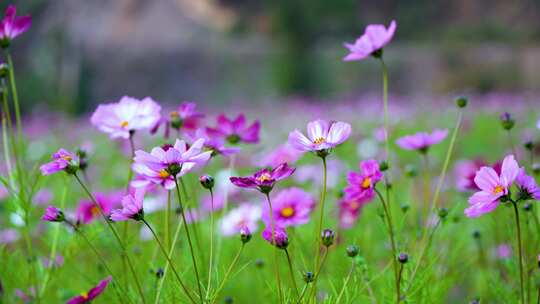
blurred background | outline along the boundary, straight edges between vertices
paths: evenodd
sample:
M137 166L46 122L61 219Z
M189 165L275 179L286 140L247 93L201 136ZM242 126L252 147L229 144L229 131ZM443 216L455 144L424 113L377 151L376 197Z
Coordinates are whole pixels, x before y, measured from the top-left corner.
M12 49L23 107L27 114L43 108L75 114L92 111L98 103L115 101L124 94L139 97L150 96L161 102L196 101L206 106L236 103L264 104L273 103L286 105L289 100L300 98L309 102L329 103L355 99L371 94L380 94L381 80L379 63L372 59L346 63L341 60L347 54L342 42L355 40L369 23L388 23L394 18L398 24L395 40L384 50L390 73L390 92L396 96L408 96L396 102L430 103L431 97L458 93L483 94L496 92L527 97L527 103L540 104L534 93L540 90L540 0L410 0L406 1L314 0L97 0L88 1L58 0L15 1L19 15L32 14L33 27L13 43ZM3 2L1 8L5 8L9 2Z

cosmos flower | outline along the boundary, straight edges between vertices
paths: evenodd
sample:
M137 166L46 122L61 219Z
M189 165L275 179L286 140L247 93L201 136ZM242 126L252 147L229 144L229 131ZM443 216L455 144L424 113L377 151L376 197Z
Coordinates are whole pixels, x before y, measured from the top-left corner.
M240 148L236 147L226 147L226 140L222 137L211 132L209 132L204 128L199 128L194 132L185 134L190 141L194 141L198 139L204 139L204 143L203 150L208 151L212 151L212 156L220 155L227 156L235 154L240 152Z
M359 202L366 202L372 200L375 195L374 189L377 183L382 179L383 175L379 168L378 162L374 160L367 160L360 162L360 172L349 172L347 178L348 185L344 190L346 200L353 200Z
M486 213L493 211L499 204L501 198L509 193L509 189L518 176L520 170L516 161L513 155L509 155L504 158L501 171L500 175L492 167L482 167L476 174L474 179L475 183L481 190L473 194L469 199L470 207L465 209L465 215L469 217L478 217Z
M284 179L288 177L293 173L294 173L295 169L288 166L287 163L283 163L272 169L270 168L265 168L258 171L251 176L245 177L230 177L230 181L235 185L242 188L253 188L258 190L263 193L269 193L272 189L277 181Z
M74 297L67 301L67 304L80 304L89 303L101 294L102 294L104 290L105 290L112 278L113 277L109 276L108 277L101 281L94 287L87 292L83 292L83 293L79 295Z
M6 10L5 16L0 22L0 43L4 48L8 46L10 41L28 30L31 25L31 16L16 16L16 7L10 4Z
M132 168L138 175L139 179L131 184L135 187L142 187L146 186L150 183L158 184L162 185L165 189L169 190L175 188L175 177L182 176L197 166L205 164L211 156L212 151L202 152L205 139L199 139L192 144L188 149L186 143L177 139L174 146L168 145L161 147L156 147L152 149L151 154L141 150L135 151L134 163Z
M144 215L143 204L145 192L145 188L136 188L133 194L129 194L123 197L122 201L122 209L116 209L111 211L110 218L111 220L116 222L121 221L126 221L132 219L138 221L143 219Z
M354 61L361 60L371 55L379 56L377 53L392 40L397 26L395 20L392 20L389 27L387 29L384 25L378 24L372 24L367 26L363 35L356 40L354 44L346 43L343 45L351 52L342 60L347 61Z
M431 134L426 132L420 132L413 135L410 135L399 138L396 142L397 145L406 150L416 150L422 153L426 153L431 146L436 144L440 142L445 139L448 133L446 129L442 130L436 129Z
M163 125L165 129L165 138L169 138L170 129L171 127L178 130L192 131L196 130L199 126L200 121L204 116L203 114L196 111L196 103L192 102L184 102L179 105L177 109L169 113L169 117L162 117L154 126L151 130L151 133L154 134L158 131L160 126Z
M464 160L457 162L455 167L456 187L459 191L464 192L480 190L474 182L474 177L476 176L476 172L482 167L487 165L483 160L477 159L475 160Z
M262 231L262 236L266 241L280 249L284 249L288 247L289 241L287 233L285 229L281 227L275 227L274 232L274 238L272 238L272 230L270 226L268 226Z
M315 203L311 195L299 188L293 187L278 192L272 200L273 212L273 218L276 225L282 227L305 225L309 220L310 213L315 208ZM268 206L265 210L263 218L267 225L270 225L269 209Z
M512 248L510 245L506 244L499 244L495 249L495 251L497 258L502 259L507 259L511 257L512 253Z
M343 198L338 201L338 210L339 214L338 218L340 227L346 229L352 228L356 222L360 214L362 208L367 201L358 201L354 199L349 199Z
M76 211L76 217L79 223L88 224L101 215L98 208L91 200L85 199L80 201L79 205ZM122 198L122 192L115 192L108 194L98 192L94 194L96 200L104 215L108 216L114 206L121 202Z
M265 155L262 159L257 156L257 165L264 167L264 166L268 166L273 167L285 162L288 163L293 163L301 157L302 153L294 148L289 144L281 145L270 153Z
M160 119L160 115L161 107L151 98L147 97L142 100L127 96L123 96L118 103L100 104L91 117L91 123L101 131L109 134L110 138L121 138L128 139L133 132L152 128Z
M260 207L256 205L248 204L243 204L238 207L230 211L221 219L220 226L221 231L224 236L230 236L237 235L243 227L247 227L252 233L258 230L258 222L261 218L262 211Z
M325 155L331 149L344 142L350 135L351 131L351 127L348 123L340 122L329 122L322 120L314 120L316 121L309 122L307 126L307 137L298 130L295 130L289 134L288 141L291 146L300 151L307 152L307 151L316 152L326 152Z
M64 220L64 216L63 212L59 209L51 205L51 206L46 207L44 215L40 218L45 221L56 222L61 222Z
M50 175L60 171L74 172L79 166L79 161L77 155L62 148L52 155L53 161L47 163L40 166L40 170L43 175Z
M260 122L257 120L248 126L246 119L244 114L240 114L234 119L230 119L223 114L220 114L217 118L217 125L215 128L207 127L206 132L211 136L217 136L225 139L232 144L236 144L241 142L254 144L259 142L259 138Z
M520 197L523 199L529 199L531 198L535 200L540 200L540 189L537 184L535 178L526 174L525 170L521 167L518 174L516 179L516 183L520 189Z
M323 177L320 173L320 165L312 164L307 164L298 167L293 178L296 182L301 183L311 182L312 184L319 185L323 183ZM327 161L327 188L335 188L340 180L343 171L345 167L343 163L336 159L332 159Z

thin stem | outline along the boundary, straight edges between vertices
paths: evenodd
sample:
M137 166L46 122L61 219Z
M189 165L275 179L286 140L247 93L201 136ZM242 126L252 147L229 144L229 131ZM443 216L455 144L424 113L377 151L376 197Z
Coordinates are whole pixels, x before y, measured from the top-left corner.
M519 212L516 201L511 201L514 208L515 217L516 223L516 228L517 242L519 257L518 255L519 260L520 278L520 289L521 303L525 303L524 288L523 264L523 258L521 242L521 232L519 214Z
M180 207L180 211L185 227L186 236L188 240L192 262L196 276L198 291L201 302L204 302L204 300L201 287L200 277L199 275L195 257L193 247L189 230L186 219L181 197L180 192L179 186L177 178L174 178L175 182L176 190L178 198L179 205Z
M303 288L299 297L296 303L298 304L302 302L301 301L304 296L307 289L308 289L309 283L306 283Z
M327 167L326 158L322 156L323 168L323 189L321 193L320 201L319 206L320 204L320 213L317 228L315 235L316 239L315 241L316 247L316 258L314 267L316 268L319 267L321 255L321 249L320 251L322 241L320 236L322 229L324 214L325 199L327 190ZM313 285L313 289L316 289L316 280Z
M283 303L283 297L281 285L280 275L278 261L277 251L279 250L277 246L275 246L275 223L273 213L273 209L269 193L265 193L269 207L269 213L271 225L271 242L275 247L274 252L274 256L275 272L278 291L279 295L280 303Z
M517 161L518 159L517 150L516 150L512 137L511 132L512 131L508 130L506 131L508 140L511 147L512 152L516 159Z
M126 188L126 194L129 190L130 186L130 182L132 178L133 174L132 165L134 161L135 153L135 146L133 137L134 133L135 132L130 132L129 139L130 146L131 156L129 164L127 181Z
M208 283L205 298L209 299L208 298L210 291L211 284L212 280L213 266L213 254L214 232L214 198L212 189L210 187L209 191L211 200L210 222L210 245L209 256L208 277Z
M312 288L310 298L316 296L316 290L317 292L316 286L316 282L317 284L320 274L320 273L326 260L328 253L328 247L325 247L324 254L321 261L316 270Z
M378 189L374 188L374 189L380 200L383 206L387 221L388 231L391 243L392 255L392 261L394 269L395 286L396 290L396 294L399 300L399 284L398 279L397 250L394 235L394 231L391 217L389 213L388 207L383 197Z
M404 264L401 264L400 267L398 275L398 288L397 299L396 303L400 304L399 303L401 302L401 293L400 295L401 289L400 291L401 285L402 275L404 267Z
M353 259L351 267L346 278L341 290L337 298L335 303L341 303L340 301L343 295L347 285L351 277L354 272L355 263Z
M389 143L389 125L388 102L388 71L386 65L381 55L380 62L382 67L383 77L383 101L384 121L385 143L385 147L386 161L390 164Z
M297 296L299 296L299 292L297 286L292 265L292 260L288 251L286 247L284 250L287 258L289 270L291 278L292 283Z
M15 110L16 126L17 130L18 144L22 144L22 126L20 110L19 102L16 84L14 72L14 67L13 62L11 56L9 52L7 52L7 55L9 75L10 82L14 105Z
M428 214L430 207L430 195L431 197L430 190L430 183L431 185L429 158L427 151L426 153L421 154L423 155L424 167L423 173L424 177L424 205L422 209L424 214L423 215L423 220L427 222L427 221L429 214Z
M98 210L103 219L112 233L120 247L122 252L122 257L124 257L129 267L138 290L140 296L143 303L145 303L144 293L141 286L132 263L130 258L122 241L115 229L110 222L104 213L101 207L95 198L79 177L75 172L73 175L78 182L94 204L94 205Z
M171 244L170 225L171 205L171 191L167 191L167 206L165 216L165 230L164 228L165 234L165 246L169 249Z
M177 271L166 250L163 246L157 235L154 230L144 218L140 220L148 227L148 228L151 232L159 247L166 259L168 264L173 272L176 278L184 291L192 303L196 303L192 297L184 284L181 279Z
M220 292L223 288L229 277L229 276L236 265L241 254L244 248L244 244L243 242L239 250L230 265L224 276L224 277L212 298L212 303L215 303L216 300L219 295Z

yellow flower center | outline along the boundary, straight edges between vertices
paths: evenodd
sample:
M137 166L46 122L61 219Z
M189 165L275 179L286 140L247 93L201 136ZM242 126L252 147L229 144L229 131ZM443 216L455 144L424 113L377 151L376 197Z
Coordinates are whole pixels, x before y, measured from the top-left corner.
M128 125L129 124L128 121L122 121L120 124L120 125L122 128L126 128Z
M352 201L350 204L350 208L354 210L358 209L360 206L358 202L356 201Z
M500 185L499 185L495 187L493 191L493 194L498 194L503 192L504 191L504 187Z
M73 158L69 155L65 155L60 158L66 161L71 161L72 159Z
M164 169L163 169L159 171L159 177L163 179L164 179L170 176L170 174Z
M269 173L264 173L262 174L256 179L260 182L270 181L271 179L271 177Z
M98 213L100 213L98 208L99 207L93 206L90 211L93 216L96 216L100 214Z
M364 190L365 189L369 188L371 185L371 178L369 177L365 177L361 184L361 186Z
M83 292L82 294L81 292L81 297L86 300L90 297L89 296L87 292Z
M319 145L325 142L325 138L320 137L316 138L313 142L314 144Z
M179 113L176 111L174 111L170 113L170 117L173 118L177 118L179 117Z
M288 218L294 215L295 212L293 208L291 207L286 207L281 210L281 215L286 218Z

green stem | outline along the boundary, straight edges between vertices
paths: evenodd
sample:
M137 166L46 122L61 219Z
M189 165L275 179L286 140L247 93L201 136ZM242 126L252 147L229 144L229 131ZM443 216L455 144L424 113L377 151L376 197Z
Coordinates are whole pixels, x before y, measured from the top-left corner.
M18 144L21 145L22 143L22 126L20 110L19 102L16 84L14 73L14 67L13 62L11 56L9 52L7 52L7 55L9 75L10 82L14 105L15 110L16 124L18 140Z
M215 303L216 300L219 295L220 291L222 290L230 275L232 270L233 270L236 265L241 254L244 248L244 244L243 242L239 250L230 265L224 276L224 277L212 298L212 303Z
M284 250L287 258L289 270L291 278L292 283L297 296L299 296L299 292L297 286L292 265L292 261L288 251L286 247Z
M347 285L354 271L354 270L355 263L353 259L351 267L346 278L341 290L337 298L335 303L341 303L340 301L343 295Z
M180 189L177 178L175 176L174 180L175 180L176 191L177 193L181 216L183 221L185 225L185 230L188 243L190 250L191 257L196 277L199 296L202 303L204 302L204 300L201 287L200 277L198 271L197 265L194 252L191 238L188 226L185 215L185 211L183 206L181 197L180 193Z
M72 174L78 182L94 204L94 205L98 210L103 219L112 233L121 249L123 258L124 256L137 287L140 296L143 303L145 303L144 293L137 276L135 270L124 245L116 230L112 225L109 220L104 213L97 201L93 195L88 189L76 173Z
M209 256L208 277L208 283L205 298L209 299L208 298L210 291L212 281L213 265L213 254L214 232L214 198L212 189L209 189L210 196L211 200L210 223L210 245Z
M326 192L327 192L327 167L326 158L322 156L323 168L323 189L321 193L320 201L319 206L320 204L320 213L317 228L315 235L316 239L315 241L316 247L316 258L314 268L319 267L321 255L321 251L320 249L322 244L321 241L321 234L323 223ZM313 285L313 289L316 289L316 280Z
M515 218L516 224L516 228L517 244L519 256L518 257L519 261L520 279L520 289L521 303L526 303L525 301L524 290L524 285L523 264L523 260L521 236L521 232L519 214L519 212L516 201L511 201L514 208Z
M310 297L308 298L316 297L316 291L317 293L316 284L317 283L322 269L326 260L328 253L328 247L323 247L325 248L323 257L319 265L317 266L313 283L313 286L310 293L311 293Z
M423 219L426 223L427 222L429 214L428 214L430 207L430 195L431 197L430 189L431 191L430 183L431 185L429 158L427 151L426 153L421 154L423 155L424 167L424 200L424 205L422 209L424 214L423 215Z
M154 230L144 218L140 220L148 227L148 228L151 232L159 247L166 259L168 264L173 272L177 280L188 297L192 303L196 303L191 296L189 292L184 284L181 279L177 271L166 250L163 246L157 235Z
M385 148L386 160L390 165L389 142L389 128L388 93L388 71L386 65L381 55L380 62L382 67L383 75L383 101L384 121L385 143Z
M400 304L399 303L401 302L401 297L400 292L402 276L403 270L404 268L404 264L401 264L400 267L398 275L397 292L397 299L396 303Z
M283 303L283 297L281 283L279 268L277 252L279 250L275 242L275 223L273 213L273 209L269 193L265 193L269 207L269 212L271 228L271 242L274 246L274 256L275 272L278 292L279 294L280 303Z
M309 283L306 283L303 288L299 297L296 303L299 304L303 298L307 289L308 289Z

